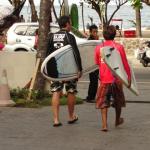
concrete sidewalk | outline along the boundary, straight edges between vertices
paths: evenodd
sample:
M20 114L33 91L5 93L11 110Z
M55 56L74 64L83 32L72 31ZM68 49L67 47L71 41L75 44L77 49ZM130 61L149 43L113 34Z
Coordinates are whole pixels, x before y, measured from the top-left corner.
M94 104L86 104L78 105L76 107L76 111L79 116L79 120L76 124L72 125L67 125L67 110L66 106L61 106L61 114L60 118L64 126L57 128L52 127L52 113L50 113L50 107L40 108L42 109L6 108L0 108L1 113L0 114L0 150L132 150L138 150L147 149L150 145L150 108L150 104L127 104L126 108L123 112L123 116L125 119L125 123L121 126L117 128L114 127L114 110L111 108L109 112L109 118L108 116L109 124L109 132L105 133L101 132L100 129L101 124L100 115L99 111L95 109Z

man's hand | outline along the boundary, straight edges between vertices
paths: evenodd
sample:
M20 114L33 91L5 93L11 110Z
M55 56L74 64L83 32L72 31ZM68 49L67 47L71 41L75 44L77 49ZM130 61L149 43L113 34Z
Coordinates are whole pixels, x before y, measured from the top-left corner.
M82 74L82 71L78 71L77 76L78 79L81 78Z
M131 86L131 79L128 79L128 86L126 87L130 88Z

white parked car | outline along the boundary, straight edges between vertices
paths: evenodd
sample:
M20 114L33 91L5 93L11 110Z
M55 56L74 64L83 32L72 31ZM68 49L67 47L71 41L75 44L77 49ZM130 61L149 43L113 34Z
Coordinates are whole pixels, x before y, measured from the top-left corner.
M35 51L35 49L33 49L35 42L35 32L39 25L38 23L16 23L12 25L7 32L7 44L5 46L5 50L10 51ZM51 32L53 32L53 33L58 31L59 30L59 26L55 24L51 24ZM78 43L79 42L84 41L87 39L80 38L75 35L71 32L75 37Z

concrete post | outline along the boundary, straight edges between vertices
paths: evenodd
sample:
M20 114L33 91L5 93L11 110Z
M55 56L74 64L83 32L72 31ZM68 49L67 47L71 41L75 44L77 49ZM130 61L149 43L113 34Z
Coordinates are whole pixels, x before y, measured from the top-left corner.
M7 74L6 70L3 70L2 75L0 78L0 107L3 106L3 107L8 106L14 106L15 102L14 104L14 101L11 100L10 96L10 92L7 79Z

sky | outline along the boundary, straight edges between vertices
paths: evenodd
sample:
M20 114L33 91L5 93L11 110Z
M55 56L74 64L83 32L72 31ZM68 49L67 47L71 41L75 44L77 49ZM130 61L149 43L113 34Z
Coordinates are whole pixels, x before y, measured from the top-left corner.
M0 5L9 5L9 4L8 0L0 0ZM75 3L78 4L80 0L68 0L69 4ZM35 4L35 5L39 5L40 4L40 0L34 0ZM58 0L55 0L55 5L58 5ZM26 5L29 5L27 4L28 0L27 0Z

